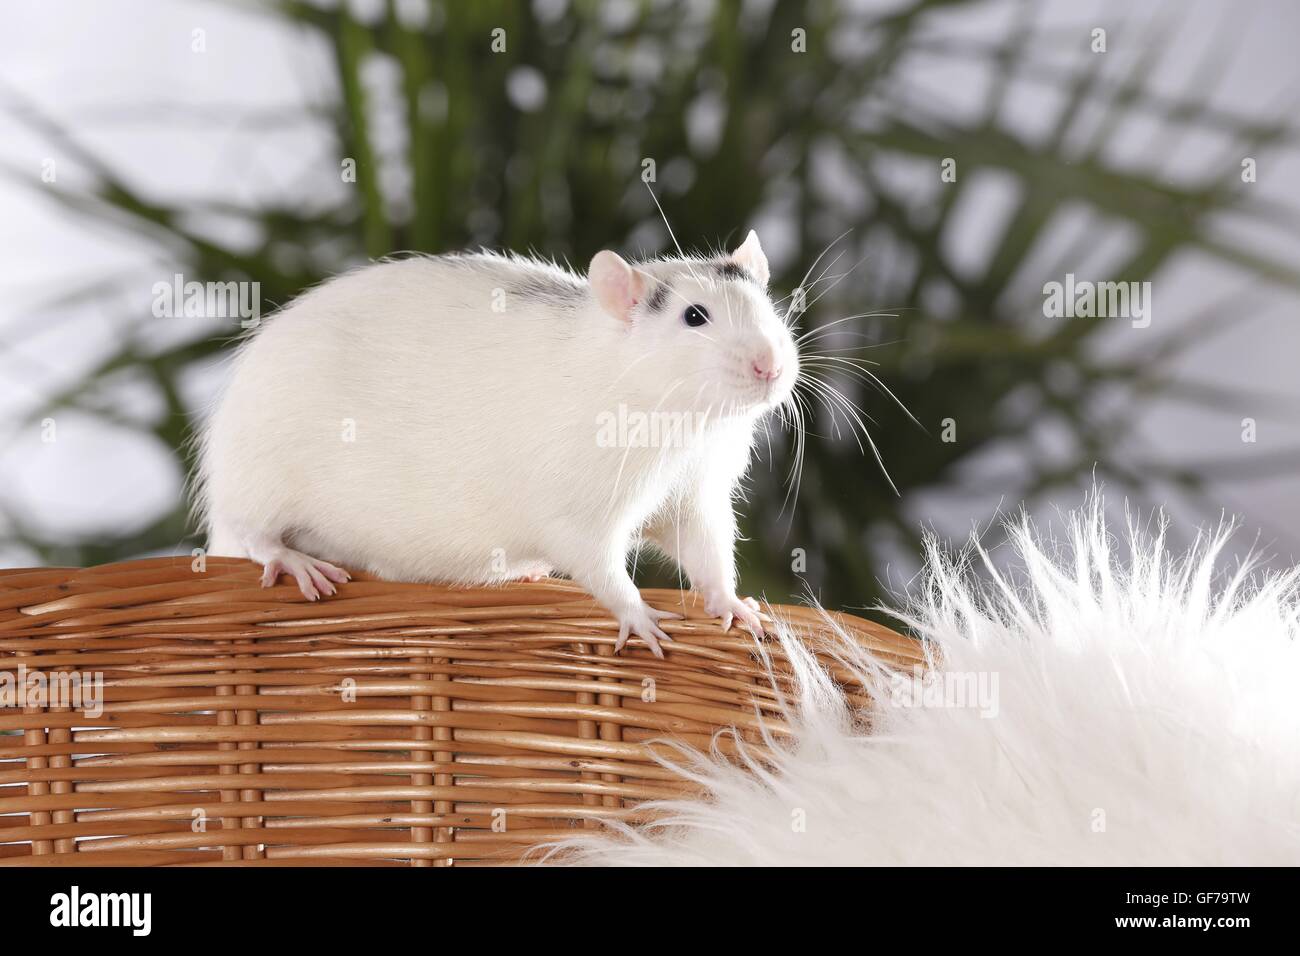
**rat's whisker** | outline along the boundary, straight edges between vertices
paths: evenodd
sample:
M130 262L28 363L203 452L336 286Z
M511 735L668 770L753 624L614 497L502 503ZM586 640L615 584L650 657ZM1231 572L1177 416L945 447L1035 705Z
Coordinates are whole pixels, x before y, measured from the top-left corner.
M846 322L853 321L864 318L877 317L888 317L897 318L898 314L878 311L870 311L851 315L817 326L805 332L796 338L796 346L812 338L824 334L828 331Z
M645 182L648 191L663 220L669 234L679 254L683 259L687 258L683 250L674 233L666 215L649 182Z
M804 413L806 399L792 391L790 408L794 425L794 453L787 479L787 492L778 517L784 516L786 507L790 507L790 520L792 525L797 506L798 494L801 487L805 448L805 428Z
M835 402L846 414L850 423L856 426L861 435L867 442L880 469L895 494L899 494L898 489L887 469L877 446L871 436L866 424L862 419L863 415L870 421L870 416L832 385L810 374L809 381L814 382L825 389L824 396Z
M841 356L829 355L816 355L809 358L810 363L815 367L819 366L823 368L836 367L852 369L851 374L870 385L887 396L919 427L924 428L911 411L884 383L876 374L862 364L864 360L855 360ZM833 365L827 366L827 361Z
M825 389L825 393L837 406L845 411L851 427L858 426L865 432L866 428L865 420L876 424L874 419L830 381L810 375L810 381L816 382Z
M867 344L858 344L838 346L818 346L817 352L841 352L873 350L899 344L905 340L900 338L891 340L877 341L875 336L864 332L841 329L833 329L828 326L818 326L799 337L800 351L805 346L833 334L838 338L857 338L866 340Z
M820 252L806 271L797 288L803 288L809 277L820 261L832 247L853 231L850 227L834 239ZM790 314L787 309L786 319Z
M841 250L824 268L820 274L810 282L807 282L807 277L798 287L805 295L821 283L831 280L837 280L847 273L841 273L834 276L830 276L830 272L844 255L846 250Z
M842 438L839 426L838 416L824 394L824 387L820 381L811 376L806 376L800 381L809 401L815 400L817 404L827 410L832 436L836 440Z
M825 267L819 275L809 283L807 280L807 273L797 288L806 294L817 285L822 282L826 281L830 271L843 256L846 252L842 249ZM793 291L784 298L789 298L793 297L794 293Z
M810 302L806 306L806 310L811 310L819 301L833 290L842 281L850 275L862 264L867 261L867 257L863 257L849 269L835 277L831 283Z
M704 284L704 280L697 274L693 265L678 241L664 210L648 181L645 184L654 204L659 212L672 241L681 259L685 265L687 271L693 279Z

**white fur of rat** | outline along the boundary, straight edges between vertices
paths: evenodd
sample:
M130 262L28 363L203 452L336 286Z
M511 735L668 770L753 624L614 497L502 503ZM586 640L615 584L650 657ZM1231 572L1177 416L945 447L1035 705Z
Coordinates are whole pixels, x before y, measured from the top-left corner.
M239 351L232 381L208 423L201 449L197 504L209 527L211 554L248 557L264 565L264 587L287 572L309 600L332 594L350 566L393 580L483 584L562 571L589 590L621 624L616 650L634 633L660 657L661 619L674 616L645 605L626 568L637 541L648 541L677 561L714 616L761 631L756 602L736 596L734 493L748 465L758 420L789 398L798 374L797 347L766 292L769 264L752 231L729 257L659 259L631 266L612 251L599 252L586 279L549 263L488 253L382 261L335 278L301 296L264 325ZM659 441L610 440L612 420L689 424Z

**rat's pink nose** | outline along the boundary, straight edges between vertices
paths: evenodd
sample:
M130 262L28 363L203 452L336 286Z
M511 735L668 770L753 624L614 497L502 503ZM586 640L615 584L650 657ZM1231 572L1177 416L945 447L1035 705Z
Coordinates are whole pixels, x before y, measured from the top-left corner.
M773 356L769 354L752 362L752 370L755 376L760 379L770 381L774 380L780 376L782 369Z

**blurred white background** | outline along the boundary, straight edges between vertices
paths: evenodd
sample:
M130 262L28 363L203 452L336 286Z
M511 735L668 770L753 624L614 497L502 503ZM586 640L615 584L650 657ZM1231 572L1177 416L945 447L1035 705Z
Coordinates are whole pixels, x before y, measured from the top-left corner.
M224 201L291 195L311 204L339 184L327 129L311 111L336 96L324 52L278 20L231 4L186 0L16 0L5 5L6 27L0 38L0 305L0 496L7 508L54 528L97 528L139 521L184 491L166 450L132 433L70 418L59 421L59 442L41 443L37 426L16 424L40 400L76 379L123 333L100 300L45 308L56 295L100 275L130 309L148 312L153 283L174 271L159 247L71 214L15 177L39 179L44 161L55 158L59 180L76 183L80 167L3 107L27 99L66 125L125 179L167 196ZM1149 57L1152 88L1179 92L1217 72L1212 101L1253 116L1293 115L1300 102L1300 4L1290 0L1202 0L1177 3L1135 3L1130 0L1052 0L1038 4L987 3L943 15L942 27L963 34L999 35L1027 15L1043 30L1108 27L1113 57ZM1170 403L1132 409L1153 452L1183 460L1266 457L1300 446L1300 298L1288 287L1242 287L1239 274L1209 258L1188 253L1159 274L1155 327L1166 330L1214 301L1226 300L1222 330L1186 356L1187 376L1279 395L1291 412L1258 411L1258 443L1242 445L1240 413L1209 413ZM1215 480L1214 495L1282 562L1300 557L1300 482L1293 466L1262 479L1225 474ZM1136 123L1117 140L1132 152L1121 159L1173 180L1224 160L1222 144L1172 139ZM910 66L935 105L954 112L975 108L987 78L978 63L929 57ZM1061 98L1024 77L1002 122L1030 146L1061 109ZM1260 154L1257 188L1261 200L1300 205L1300 153L1293 145ZM997 189L989 189L985 204L965 210L944 239L956 262L977 261L990 230L999 228ZM944 492L920 498L915 517L958 535L990 502ZM1244 248L1265 248L1275 258L1300 263L1300 236L1224 222L1223 234ZM223 377L218 365L184 383L191 397L210 399ZM14 548L0 554L0 565L30 564L34 556ZM194 28L206 31L206 54L190 51ZM688 238L712 243L739 224L718 223L718 235ZM987 474L1015 465L990 456ZM238 238L215 217L224 239Z

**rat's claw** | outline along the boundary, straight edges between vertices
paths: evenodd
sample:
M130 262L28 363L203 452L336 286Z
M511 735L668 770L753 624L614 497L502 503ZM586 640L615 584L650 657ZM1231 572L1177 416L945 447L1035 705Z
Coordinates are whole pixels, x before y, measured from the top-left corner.
M620 652L632 634L641 638L657 658L664 659L664 654L659 642L673 640L659 625L657 621L669 619L679 619L683 616L673 612L661 611L643 603L625 616L620 617L620 630L615 646L615 653Z
M525 566L518 571L513 580L524 582L538 582L544 580L550 576L553 570L552 568L539 564L531 564Z
M720 618L724 632L730 630L734 622L738 622L755 637L761 639L764 632L762 615L757 601L751 597L741 598L733 594L710 597L706 602L705 608L707 614Z

